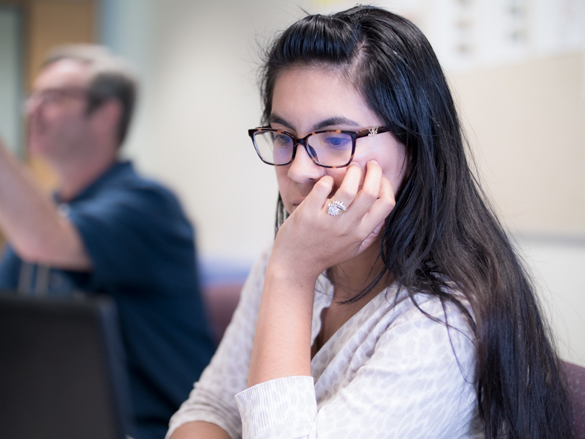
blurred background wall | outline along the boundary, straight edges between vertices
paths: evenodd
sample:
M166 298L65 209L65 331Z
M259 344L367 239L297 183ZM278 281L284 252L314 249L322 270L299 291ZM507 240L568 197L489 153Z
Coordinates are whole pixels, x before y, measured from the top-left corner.
M198 230L198 242L206 283L242 279L256 255L272 237L277 188L272 168L259 162L245 130L259 125L260 105L256 79L262 49L273 34L308 12L326 12L353 6L354 2L334 0L45 0L0 1L0 49L14 57L0 57L0 101L4 90L25 89L37 70L41 54L53 44L78 41L99 41L133 63L142 80L141 103L125 152L145 172L167 183L177 191ZM585 269L585 2L581 0L387 0L375 2L410 17L425 31L436 50L453 87L480 176L501 218L533 271L546 312L559 339L562 356L585 366L585 284L580 276ZM12 147L22 153L22 130L10 109L4 110L0 102L0 132L6 140L10 130ZM51 176L42 164L31 163L40 179L50 188ZM16 25L16 52L3 35ZM16 10L20 21L1 21ZM21 83L10 67L19 62Z

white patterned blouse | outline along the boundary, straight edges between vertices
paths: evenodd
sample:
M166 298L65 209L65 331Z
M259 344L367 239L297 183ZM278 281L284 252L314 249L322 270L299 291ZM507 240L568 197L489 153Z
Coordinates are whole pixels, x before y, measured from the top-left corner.
M453 305L446 305L446 315L451 329L427 317L417 308L403 291L397 293L393 286L380 293L339 329L314 356L311 363L311 376L297 376L272 380L247 389L247 380L257 316L265 271L270 254L269 248L255 264L243 288L241 300L216 354L189 396L171 420L168 438L177 427L187 422L201 420L220 425L233 439L240 438L353 438L450 439L483 437L481 423L478 416L473 381L475 351L472 334L459 311ZM333 287L325 276L321 275L317 283L313 310L312 341L319 332L321 311L330 305L333 295ZM416 299L421 309L434 318L445 321L445 314L439 300L429 295L417 294Z

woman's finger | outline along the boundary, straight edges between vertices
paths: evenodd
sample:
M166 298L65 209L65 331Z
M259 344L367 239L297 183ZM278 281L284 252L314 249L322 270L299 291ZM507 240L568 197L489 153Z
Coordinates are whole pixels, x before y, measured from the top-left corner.
M379 193L378 197L371 206L366 215L365 214L360 225L364 233L368 233L378 226L379 224L384 222L385 218L391 213L396 204L393 187L388 177L382 176L379 186Z
M328 201L324 207L329 215L335 216L345 212L353 202L358 192L362 175L361 166L356 162L352 162L348 167L346 173L340 186L332 197Z
M309 209L311 211L320 211L326 202L329 195L333 189L334 183L334 179L330 176L326 175L319 179L315 184L308 195L303 201L302 205L303 205L305 209Z
M381 179L384 177L380 166L375 160L371 160L366 165L366 171L362 186L354 201L352 215L356 217L363 217L367 213L378 198L380 194L381 186Z

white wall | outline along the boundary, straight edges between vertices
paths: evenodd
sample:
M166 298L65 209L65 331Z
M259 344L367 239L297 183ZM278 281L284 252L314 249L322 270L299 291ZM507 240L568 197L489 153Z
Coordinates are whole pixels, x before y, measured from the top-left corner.
M300 8L286 1L248 1L228 0L209 2L185 0L162 1L114 0L105 2L105 18L115 15L118 25L103 25L104 40L139 66L144 80L144 103L130 138L127 153L136 159L143 170L160 178L176 189L197 226L200 252L205 262L221 260L225 264L247 267L272 236L277 190L273 168L259 162L246 129L259 126L260 102L256 81L256 70L260 63L257 48L276 30L302 15ZM127 41L141 42L149 48L147 57L138 45L132 47Z
M128 154L136 159L142 169L170 184L180 195L198 230L201 257L209 271L221 266L240 275L272 236L277 189L272 167L260 163L245 130L259 124L260 108L256 82L256 70L259 64L258 49L276 29L281 29L303 15L301 7L316 11L318 0L246 0L192 1L188 0L105 0L106 16L113 17L104 28L104 39L120 53L135 62L144 80L142 106L128 145ZM557 57L533 59L515 64L450 74L464 119L468 122L483 177L502 214L503 221L514 233L531 232L532 236L556 234L581 243L585 224L585 120L582 102L583 51ZM585 365L585 343L581 338L585 333L585 289L578 275L585 267L583 248L565 244L561 241L530 240L520 244L542 285L542 295L565 357ZM555 189L558 181L564 182L560 190ZM571 157L566 156L568 141ZM538 183L538 192L534 192L534 182Z
M561 238L553 236L535 235L528 234L516 237L517 246L528 265L538 290L543 310L557 339L559 351L562 357L575 363L585 365L585 283L582 276L585 271L585 239Z

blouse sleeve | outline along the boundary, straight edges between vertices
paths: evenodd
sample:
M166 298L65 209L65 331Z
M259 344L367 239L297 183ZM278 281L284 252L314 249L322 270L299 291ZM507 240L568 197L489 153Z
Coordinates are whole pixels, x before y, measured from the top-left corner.
M449 330L444 323L434 321L412 306L391 323L371 347L368 358L358 358L362 353L341 351L336 355L347 355L350 366L344 373L352 373L353 377L346 386L336 389L328 383L314 383L312 377L293 377L276 379L249 388L236 395L243 426L244 439L285 438L373 438L380 437L420 439L445 438L453 439L474 437L476 413L476 400L473 382L475 350L471 335L459 312L454 306L446 305ZM445 317L442 306L435 298L418 305L429 315L443 321ZM315 388L324 384L330 393L317 404Z
M218 425L226 431L233 439L241 437L241 419L233 396L246 388L256 323L261 296L265 271L271 250L267 249L255 263L243 287L241 297L232 319L216 352L209 365L202 374L188 398L170 420L170 427L166 439L180 426L185 423L195 421L204 421Z

